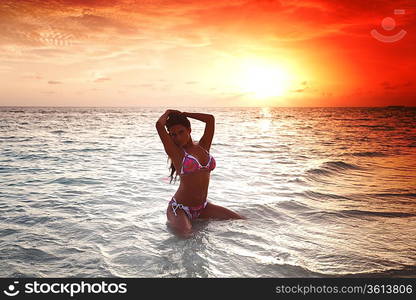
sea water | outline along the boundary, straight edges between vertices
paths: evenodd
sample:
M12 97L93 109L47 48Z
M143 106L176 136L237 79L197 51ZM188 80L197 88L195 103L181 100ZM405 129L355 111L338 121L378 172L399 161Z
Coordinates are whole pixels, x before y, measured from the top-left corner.
M247 220L211 221L195 221L192 238L182 239L173 234L166 224L166 206L180 183L170 183L167 157L155 128L155 122L167 108L65 108L41 107L0 107L0 277L316 277L339 276L416 276L416 108L172 108L192 112L210 113L216 117L216 129L211 151L217 162L217 167L211 174L208 201L231 209L245 216ZM202 136L204 124L191 118L192 137L196 142Z

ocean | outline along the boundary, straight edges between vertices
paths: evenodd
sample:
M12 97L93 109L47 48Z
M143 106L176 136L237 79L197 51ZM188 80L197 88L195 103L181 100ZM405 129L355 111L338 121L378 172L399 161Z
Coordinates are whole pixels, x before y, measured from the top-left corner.
M193 237L186 239L177 238L166 225L166 211L168 203L180 183L170 183L167 157L155 128L155 122L166 108L149 107L144 108L0 107L0 277L306 277L416 277L416 107L364 108L213 108L171 107L182 111L212 113L216 119L216 130L211 150L218 166L211 174L208 200L231 209L245 216L246 220L214 221L195 221ZM191 119L192 137L196 141L203 135L203 122Z

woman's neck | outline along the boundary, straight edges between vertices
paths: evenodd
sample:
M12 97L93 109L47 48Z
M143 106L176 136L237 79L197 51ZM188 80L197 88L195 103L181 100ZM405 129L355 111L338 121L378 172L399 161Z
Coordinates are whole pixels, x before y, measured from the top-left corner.
M184 151L187 151L193 148L195 145L191 137L188 142L187 141L187 145L186 143L183 148L186 150Z

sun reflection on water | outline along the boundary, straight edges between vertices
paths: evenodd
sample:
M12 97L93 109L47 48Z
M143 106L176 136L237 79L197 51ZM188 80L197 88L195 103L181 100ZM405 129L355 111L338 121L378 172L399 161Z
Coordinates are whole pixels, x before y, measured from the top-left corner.
M272 123L272 115L269 107L261 107L259 113L259 119L258 126L260 131L266 131L270 130Z

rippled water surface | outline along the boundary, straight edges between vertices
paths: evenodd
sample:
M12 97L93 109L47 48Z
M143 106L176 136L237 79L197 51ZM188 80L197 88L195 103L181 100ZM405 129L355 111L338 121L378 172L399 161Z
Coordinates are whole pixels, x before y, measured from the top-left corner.
M247 220L221 221L198 221L194 223L195 232L189 240L178 239L166 226L166 206L179 184L169 184L167 157L153 125L165 108L38 108L0 107L0 276L70 277L74 276L167 277L314 277L337 276L416 276L416 108L181 108L186 111L213 113L216 118L216 131L211 151L217 162L217 167L211 174L209 201L228 207L246 216ZM193 140L199 140L203 131L203 123L191 119Z

